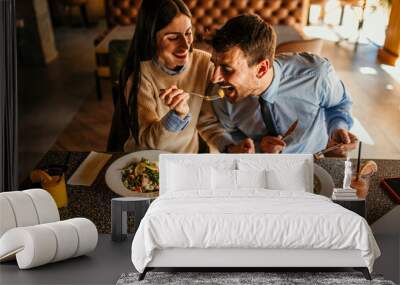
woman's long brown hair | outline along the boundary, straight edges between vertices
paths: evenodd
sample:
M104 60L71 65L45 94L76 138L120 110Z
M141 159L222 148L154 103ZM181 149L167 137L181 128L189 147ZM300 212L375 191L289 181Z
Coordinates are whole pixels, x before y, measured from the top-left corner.
M140 62L148 60L155 59L157 51L156 33L168 25L179 14L183 14L191 18L191 12L182 0L143 0L138 15L134 35L130 45L127 57L120 73L120 100L124 99L125 90L127 82L130 76L133 75L132 86L128 102L128 107L130 111L130 120L129 125L134 139L138 144L138 132L139 128L138 123L137 100L137 96L140 84L141 73L140 66Z

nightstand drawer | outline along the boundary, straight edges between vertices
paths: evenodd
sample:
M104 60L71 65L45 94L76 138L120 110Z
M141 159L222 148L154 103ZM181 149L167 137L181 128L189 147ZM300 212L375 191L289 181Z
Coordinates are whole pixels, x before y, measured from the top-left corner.
M366 218L366 201L364 200L355 201L343 200L332 200L333 202L338 204L345 208L350 210L356 213L365 218Z

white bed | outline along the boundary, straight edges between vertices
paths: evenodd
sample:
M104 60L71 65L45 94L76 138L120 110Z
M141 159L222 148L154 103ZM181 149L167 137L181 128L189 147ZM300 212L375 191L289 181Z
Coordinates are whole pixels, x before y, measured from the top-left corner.
M143 278L147 270L156 267L287 267L351 267L364 269L363 273L368 278L375 259L381 254L367 222L360 216L332 202L328 198L313 194L313 159L311 155L221 155L209 154L203 155L167 154L160 156L160 196L150 206L137 231L132 244L132 262Z

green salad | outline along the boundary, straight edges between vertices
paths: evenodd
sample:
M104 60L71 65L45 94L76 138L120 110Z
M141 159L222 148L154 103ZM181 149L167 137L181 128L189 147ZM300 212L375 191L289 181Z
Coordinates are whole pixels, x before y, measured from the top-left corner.
M121 170L122 176L122 181L125 187L130 190L135 192L139 192L143 193L157 191L159 190L159 169L156 163L150 161L144 158L143 158L138 162L133 162L129 164Z

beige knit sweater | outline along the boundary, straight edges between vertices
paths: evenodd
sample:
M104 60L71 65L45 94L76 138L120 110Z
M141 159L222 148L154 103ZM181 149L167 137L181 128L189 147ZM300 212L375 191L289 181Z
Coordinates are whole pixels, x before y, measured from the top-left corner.
M204 94L208 83L212 73L212 64L210 61L210 54L203 51L194 49L187 64L184 71L175 75L170 75L161 70L153 61L146 61L141 63L141 73L142 73L138 96L139 139L138 144L130 137L125 145L125 151L130 151L142 149L154 149L163 150L175 153L198 153L198 132L208 144L221 150L227 145L233 142L218 121L213 111L210 103L197 96L191 96L188 102L192 118L190 122L183 131L175 132L171 132L164 127L162 119L170 110L162 101L159 96L160 90L175 85L179 88L187 92L195 92L200 94ZM126 98L128 98L131 90L131 82L128 81L127 87L125 91ZM129 110L132 112L137 110Z

